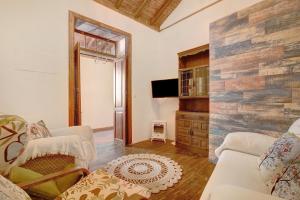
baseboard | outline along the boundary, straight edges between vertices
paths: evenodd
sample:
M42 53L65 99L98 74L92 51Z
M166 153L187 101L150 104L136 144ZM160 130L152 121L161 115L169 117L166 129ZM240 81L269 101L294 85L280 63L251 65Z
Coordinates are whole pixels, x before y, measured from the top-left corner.
M98 132L105 131L112 130L115 128L112 126L110 127L105 127L93 129L93 133Z

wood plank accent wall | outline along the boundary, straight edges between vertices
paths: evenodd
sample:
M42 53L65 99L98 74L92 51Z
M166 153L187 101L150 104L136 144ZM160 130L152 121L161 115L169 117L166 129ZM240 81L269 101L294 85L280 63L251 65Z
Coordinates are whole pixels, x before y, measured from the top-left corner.
M215 160L214 151L223 141L224 137L230 132L237 131L250 131L274 136L278 136L284 133L295 119L300 117L300 0L265 0L261 2L217 21L210 25L210 160Z

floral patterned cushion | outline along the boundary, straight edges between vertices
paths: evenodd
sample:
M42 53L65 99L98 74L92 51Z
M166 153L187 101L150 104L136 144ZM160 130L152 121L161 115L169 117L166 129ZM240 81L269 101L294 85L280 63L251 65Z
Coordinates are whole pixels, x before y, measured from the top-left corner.
M18 156L22 153L27 143L26 128L26 121L20 117L19 116L11 115L0 115L0 170L0 174L3 174L8 166L16 160Z
M288 132L274 142L274 144L269 148L267 152L260 157L259 161L259 165L260 173L264 181L270 190L272 189L277 179L282 176L283 169L296 159L300 154L300 140L297 136L292 133Z
M271 192L272 194L288 200L299 200L300 198L300 155L298 158L294 160L291 164L285 167L282 172L282 175L278 177L277 178Z
M26 192L19 187L3 177L3 176L0 175L0 199L3 200L31 200L31 199Z
M56 200L76 199L89 200L137 200L148 199L151 194L149 190L140 186L135 185L122 180L107 173L102 170L97 170L92 173L86 177L81 180L76 184L72 187L56 198Z
M46 125L43 120L41 120L36 123L32 123L27 125L27 133L29 140L32 140L40 138L45 138L53 136L50 133L50 132L46 126Z

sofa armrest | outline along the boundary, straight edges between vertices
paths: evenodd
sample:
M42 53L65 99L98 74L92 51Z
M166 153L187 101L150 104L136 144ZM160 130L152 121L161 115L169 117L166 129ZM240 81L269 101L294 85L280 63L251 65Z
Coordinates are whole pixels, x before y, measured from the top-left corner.
M209 200L254 200L283 200L283 199L278 197L269 195L270 194L266 194L259 192L240 187L231 185L224 185L216 188L215 189L211 194Z
M93 136L93 132L90 126L71 126L73 127L69 127L51 130L50 131L53 137L64 136L72 136L72 135L81 137L82 143L82 144L84 147L85 154L87 155L87 159L91 161L97 158L95 145Z
M54 129L50 130L51 135L54 137L60 136L77 135L81 137L86 140L93 142L93 133L92 129L88 126L71 126L73 127L68 127L64 128Z
M300 137L300 118L294 122L290 127L288 131L291 132L295 134L299 137Z
M276 138L269 136L257 133L249 132L234 132L228 134L225 139L221 146L216 149L215 153L218 158L224 150L231 150L249 154L257 156L259 156L265 152L274 142Z

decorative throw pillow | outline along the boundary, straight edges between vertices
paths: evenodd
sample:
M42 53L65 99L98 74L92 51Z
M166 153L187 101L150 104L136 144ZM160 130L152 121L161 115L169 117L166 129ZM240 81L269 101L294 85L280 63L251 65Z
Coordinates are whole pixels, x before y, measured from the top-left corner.
M298 158L294 160L291 164L285 167L282 172L282 175L278 177L277 178L271 192L272 195L275 195L285 199L292 200L299 200L300 198L300 155Z
M43 120L41 120L36 123L32 123L27 125L27 133L29 140L32 140L40 138L44 138L51 137L51 136L50 132L46 126L46 125Z
M33 171L32 170L14 166L11 170L9 176L9 180L17 184L21 183L35 180L44 176L44 175L41 174ZM33 193L34 194L38 196L46 197L52 199L53 199L60 194L60 192L54 180L49 180L49 181L39 184L28 189L29 194Z
M283 135L275 141L273 145L269 148L267 152L262 155L259 159L259 165L260 173L265 183L270 190L271 190L275 183L277 179L281 176L282 176L283 169L290 164L293 160L297 158L300 153L300 138L298 138L295 134L288 132Z
M3 176L0 175L0 199L3 200L29 200L31 199L26 192L19 187L3 177Z
M20 117L19 116L11 115L0 115L0 174L3 174L7 167L16 160L18 156L22 153L27 143L26 126L26 121Z
M260 157L259 161L259 165L260 173L264 181L270 190L271 190L275 183L275 182L282 174L283 169L287 166L300 155L300 140L297 136L292 133L288 132L274 142L274 144L269 148L267 152Z

